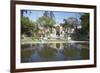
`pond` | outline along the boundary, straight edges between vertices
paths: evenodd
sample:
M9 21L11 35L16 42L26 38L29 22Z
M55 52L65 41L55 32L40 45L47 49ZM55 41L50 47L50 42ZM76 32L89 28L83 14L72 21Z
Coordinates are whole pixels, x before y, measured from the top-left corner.
M77 60L85 60L89 59L89 44L87 43L36 43L32 44L25 44L21 45L21 61L22 63L35 62L40 62L55 61L62 61Z

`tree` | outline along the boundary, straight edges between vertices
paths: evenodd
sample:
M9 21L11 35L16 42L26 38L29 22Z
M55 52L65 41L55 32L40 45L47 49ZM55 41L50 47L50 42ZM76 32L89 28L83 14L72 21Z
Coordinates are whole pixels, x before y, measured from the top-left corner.
M89 35L89 14L87 13L85 13L80 17L81 21L82 29L82 33L85 35Z
M67 22L69 25L69 27L76 27L77 29L78 22L77 18L71 17L70 16L67 20Z
M21 17L25 16L24 15L25 12L27 15L28 12L31 13L31 10L21 10Z
M53 11L45 11L43 14L43 16L48 17L52 19L56 18L55 17Z
M78 21L77 18L74 17L69 17L68 19L64 19L63 27L65 28L65 32L67 30L67 37L70 36L72 37L73 36L74 38L77 38L78 35L77 35L77 27L79 23ZM72 28L74 28L75 32L71 34L72 31ZM74 35L74 36L73 35Z
M64 22L63 27L68 29L71 30L71 28L76 28L77 29L78 20L77 19L73 17L69 17L68 19L64 19Z
M21 10L21 16L23 17L24 16L24 12L27 13L27 10Z
M23 17L25 16L21 17L21 34L24 34L28 36L32 36L32 33L34 29L35 25L35 23L31 21L30 21L28 17Z
M39 17L37 21L37 24L40 26L48 27L54 25L52 24L56 24L55 23L54 17L55 17L53 12L51 11L44 11L43 16Z
M61 24L64 29L68 27L67 19L62 20L65 22Z
M53 26L51 25L55 24L55 21L49 17L43 16L41 17L39 17L37 21L37 23L39 26L48 27Z

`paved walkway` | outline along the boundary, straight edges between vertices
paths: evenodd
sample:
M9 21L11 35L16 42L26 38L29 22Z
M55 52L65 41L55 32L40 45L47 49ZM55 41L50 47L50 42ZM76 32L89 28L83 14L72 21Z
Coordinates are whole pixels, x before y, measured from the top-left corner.
M58 40L56 41L33 41L27 42L29 41L25 42L21 42L21 44L31 44L44 43L88 43L88 41L71 41L73 40L65 41L67 40L63 41L65 40L60 41L62 40Z

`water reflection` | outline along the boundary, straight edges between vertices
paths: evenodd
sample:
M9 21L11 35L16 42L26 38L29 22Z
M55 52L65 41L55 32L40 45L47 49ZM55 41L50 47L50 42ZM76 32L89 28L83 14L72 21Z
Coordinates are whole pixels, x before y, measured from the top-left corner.
M42 44L38 43L36 44L27 44L21 45L21 62L24 62L22 63L27 62L38 62L53 61L60 61L75 60L82 60L89 59L89 44L87 43L47 43L49 44L41 43Z

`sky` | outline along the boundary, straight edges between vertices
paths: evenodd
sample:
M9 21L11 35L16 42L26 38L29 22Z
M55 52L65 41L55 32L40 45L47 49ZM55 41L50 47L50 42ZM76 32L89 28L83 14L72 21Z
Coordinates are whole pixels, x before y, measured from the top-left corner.
M80 22L80 17L82 13L74 12L69 12L57 11L53 11L55 18L56 23L63 23L64 18L65 19L68 19L70 17L74 17L78 19ZM30 20L35 21L40 17L43 16L44 11L41 11L37 10L39 11L33 10L32 9L30 14L29 10L26 10L29 12L25 13L25 11L23 15L26 17L29 17Z

